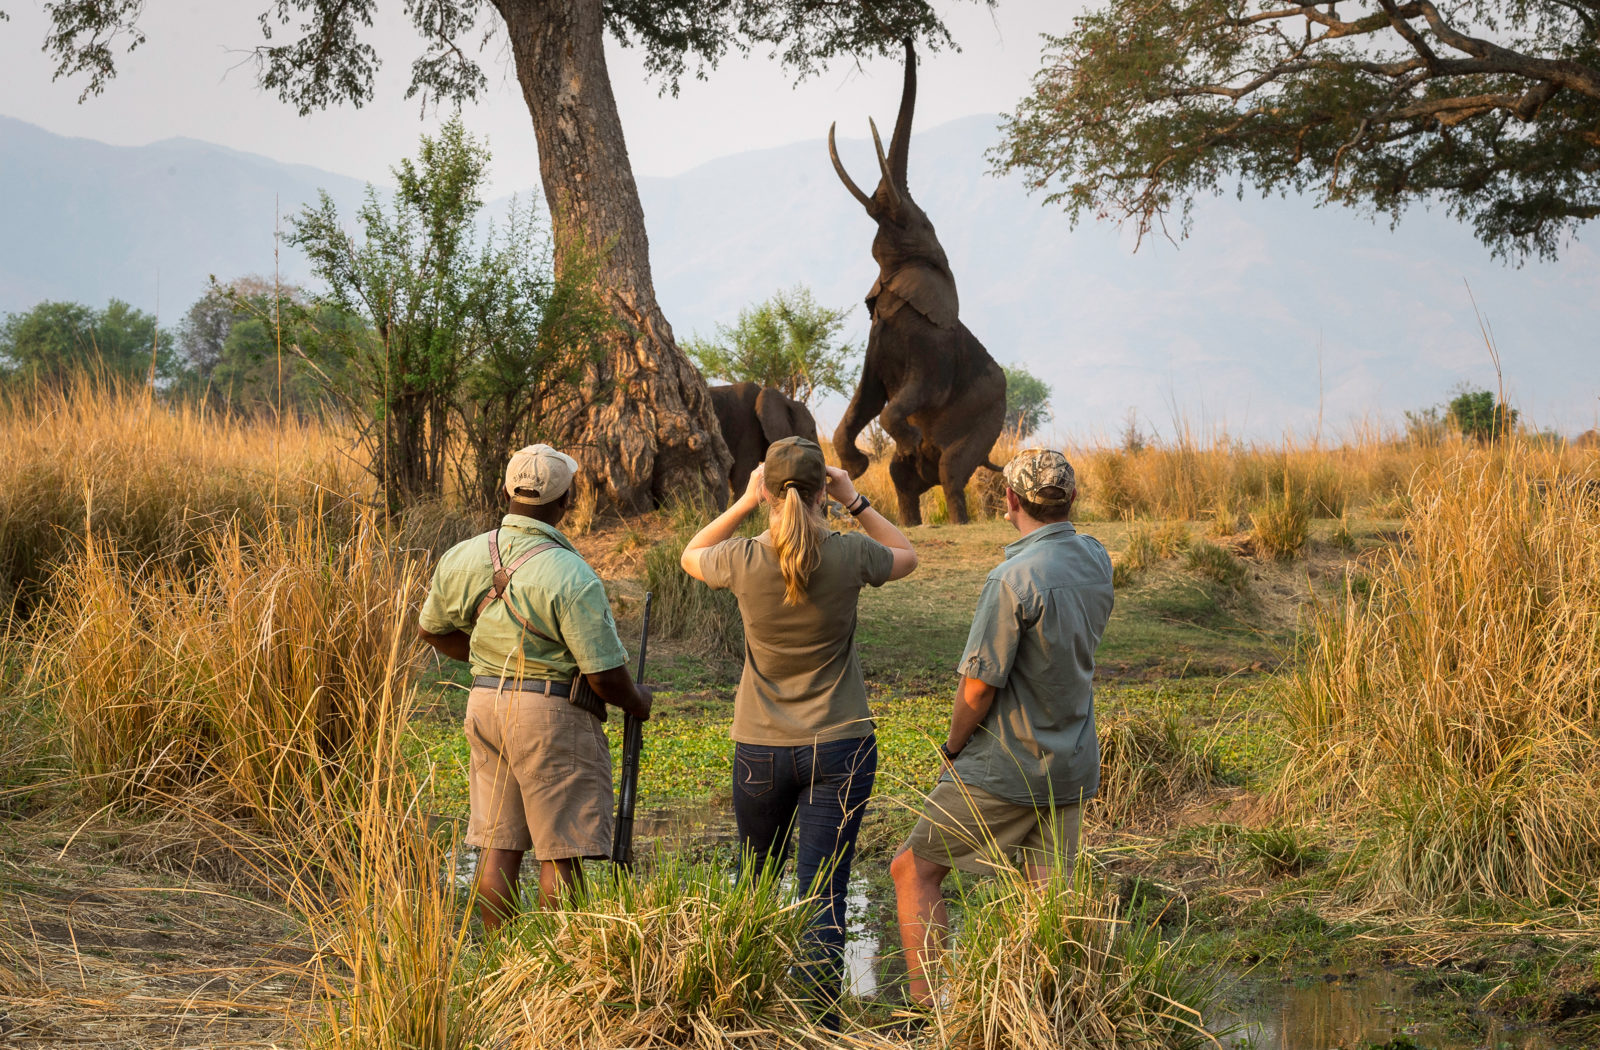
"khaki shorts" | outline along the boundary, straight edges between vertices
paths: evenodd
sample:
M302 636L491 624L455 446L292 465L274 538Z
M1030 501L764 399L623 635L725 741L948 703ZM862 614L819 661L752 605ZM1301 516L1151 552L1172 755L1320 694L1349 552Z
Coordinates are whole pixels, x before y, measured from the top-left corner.
M1050 863L1058 854L1069 867L1074 860L1081 829L1081 803L1042 809L1030 805L1008 802L985 791L953 781L940 781L928 797L925 811L904 844L914 855L942 866L976 874L990 873L1006 862Z
M607 857L611 850L614 819L611 757L599 720L560 697L479 687L470 692L464 727L471 751L469 785L471 814L465 842L480 848L532 851L539 860Z

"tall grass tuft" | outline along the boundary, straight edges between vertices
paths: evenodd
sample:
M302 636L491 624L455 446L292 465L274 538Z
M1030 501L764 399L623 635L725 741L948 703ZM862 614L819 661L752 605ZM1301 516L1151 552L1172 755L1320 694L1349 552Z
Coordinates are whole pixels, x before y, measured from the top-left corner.
M1369 895L1426 906L1505 896L1550 903L1580 894L1593 898L1600 875L1600 625L1600 504L1589 487L1600 468L1592 459L1582 475L1563 473L1560 455L1514 443L1491 452L1456 457L1418 475L1409 492L1405 545L1384 551L1371 565L1363 591L1317 608L1283 699L1293 750L1273 796L1288 810L1328 813L1366 835L1373 852L1362 883Z
M201 569L183 574L166 565L137 562L94 533L86 538L83 555L58 569L42 619L32 678L54 698L72 762L92 799L137 804L209 798L268 827L287 827L334 795L344 796L370 779L374 740L388 709L371 701L392 688L405 688L413 662L394 657L402 641L409 647L412 610L424 583L421 565L390 545L375 519L365 518L349 538L324 532L320 515L311 515L292 526L271 525L261 539L249 540L236 523L206 537Z
M1116 896L1091 878L1089 862L1083 861L1074 874L1068 865L1057 865L1044 886L1033 885L1011 868L965 892L959 935L936 981L931 1045L974 1050L1056 1050L1060 1048L1133 1046L1177 1050L1217 1045L1191 1004L1210 1001L1209 978L1196 976L1181 941L1166 938L1161 922L1171 923L1174 916L1136 917L1120 913Z
M696 533L717 513L694 503L674 503L666 512L671 531L645 553L643 564L644 589L654 593L653 630L660 636L682 640L702 655L727 658L742 657L744 649L743 625L736 598L727 590L715 590L685 573L680 564L683 550ZM762 530L763 515L757 512L747 520L740 534L753 535Z
M810 906L794 901L770 865L764 872L747 865L732 879L723 866L672 858L639 874L595 871L569 908L525 913L491 951L490 972L476 992L486 1028L506 1050L541 1050L572 1047L716 1047L811 1045L809 1023L790 983L789 970L798 961Z
M1311 507L1303 497L1287 490L1269 498L1251 512L1251 535L1256 551L1259 555L1277 560L1291 560L1304 548L1308 535Z
M1187 795L1213 785L1220 763L1216 736L1203 733L1192 727L1176 709L1161 709L1112 714L1101 721L1100 736L1102 768L1099 794L1086 810L1086 815L1114 828L1158 818L1162 811Z

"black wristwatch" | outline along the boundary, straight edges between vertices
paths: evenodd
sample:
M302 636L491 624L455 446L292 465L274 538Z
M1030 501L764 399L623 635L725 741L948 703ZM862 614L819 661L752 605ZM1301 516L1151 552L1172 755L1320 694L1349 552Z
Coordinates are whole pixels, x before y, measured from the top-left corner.
M865 494L857 492L857 498L845 509L853 516L858 516L873 505Z
M959 753L952 753L948 748L947 743L941 742L939 746L939 751L947 762L953 763L956 759Z

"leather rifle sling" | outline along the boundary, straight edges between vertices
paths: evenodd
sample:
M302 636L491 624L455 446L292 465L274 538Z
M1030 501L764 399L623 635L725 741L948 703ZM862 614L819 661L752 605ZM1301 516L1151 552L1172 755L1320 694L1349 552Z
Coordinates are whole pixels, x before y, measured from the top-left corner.
M538 554L562 545L554 541L547 541L537 545L513 561L510 566L503 565L499 546L498 529L488 533L489 549L493 572L491 588L480 602L474 614L475 622L490 605L497 601L502 601L513 619L525 630L545 640L560 644L559 640L535 626L517 610L507 596L511 578L517 570Z

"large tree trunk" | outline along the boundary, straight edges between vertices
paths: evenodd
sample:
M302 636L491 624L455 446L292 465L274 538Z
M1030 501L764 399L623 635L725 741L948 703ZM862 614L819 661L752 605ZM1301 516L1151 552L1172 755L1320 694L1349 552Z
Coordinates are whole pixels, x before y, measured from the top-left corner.
M642 211L607 70L602 0L493 0L507 23L518 78L533 120L545 196L550 208L558 262L570 247L607 251L599 281L624 329L612 341L604 362L587 378L585 403L573 425L573 450L613 504L625 511L645 510L670 494L704 492L720 500L731 459L718 429L705 382L677 345L655 299Z

